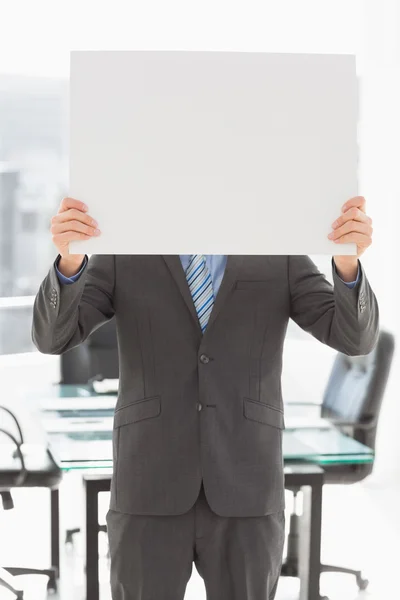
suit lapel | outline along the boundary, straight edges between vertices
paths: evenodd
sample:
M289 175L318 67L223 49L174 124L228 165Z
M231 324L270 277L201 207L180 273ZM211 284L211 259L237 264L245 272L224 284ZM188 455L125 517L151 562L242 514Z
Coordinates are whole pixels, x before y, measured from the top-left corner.
M187 306L191 314L195 321L197 328L201 334L201 330L197 314L189 288L179 255L163 255L164 260L169 268L172 275Z
M205 336L216 319L232 289L238 273L238 269L243 259L243 256L238 256L228 255L227 262L224 274L204 335ZM193 318L200 333L201 329L196 311L186 278L180 259L179 255L163 255L164 260L169 268L174 279L189 310Z

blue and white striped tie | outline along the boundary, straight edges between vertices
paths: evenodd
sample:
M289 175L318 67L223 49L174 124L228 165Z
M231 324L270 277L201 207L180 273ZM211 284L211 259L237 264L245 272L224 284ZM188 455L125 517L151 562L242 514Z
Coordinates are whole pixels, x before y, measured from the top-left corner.
M186 276L198 317L203 334L208 323L211 312L214 305L214 295L211 276L206 264L206 260L204 255L192 255L190 259L189 265L186 271Z

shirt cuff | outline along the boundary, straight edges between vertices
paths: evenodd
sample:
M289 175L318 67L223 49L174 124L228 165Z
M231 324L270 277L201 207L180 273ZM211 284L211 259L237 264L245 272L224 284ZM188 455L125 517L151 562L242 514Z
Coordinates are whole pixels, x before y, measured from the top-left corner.
M358 268L356 280L351 282L347 282L342 279L337 272L335 263L333 262L334 268L340 280L350 289L354 288L357 284L359 282L360 274L360 266L358 262Z
M78 280L84 270L86 266L88 261L88 257L86 255L83 264L81 268L78 273L71 277L67 277L62 274L58 269L58 264L61 257L60 255L56 260L55 265L56 273L59 280L61 284L66 285L68 285L73 283Z

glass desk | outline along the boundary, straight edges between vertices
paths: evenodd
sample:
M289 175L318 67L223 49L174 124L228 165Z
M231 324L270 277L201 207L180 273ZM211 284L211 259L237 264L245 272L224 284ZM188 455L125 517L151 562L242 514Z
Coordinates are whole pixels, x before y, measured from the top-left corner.
M113 413L116 402L116 395L99 395L88 386L59 385L34 393L39 395L39 406L42 424L49 436L52 447L64 470L81 469L112 468L112 439ZM320 428L313 426L315 419L310 419L310 428L303 426L297 429L287 429L283 431L283 452L285 464L308 463L321 466L330 465L371 463L374 459L373 451L340 431L334 427Z
M85 525L84 529L86 552L86 600L99 600L98 567L98 494L109 490L112 471L112 433L114 408L117 400L116 394L98 394L88 386L59 385L29 392L37 401L42 426L47 433L54 453L59 460L63 471L75 470L81 473L85 492ZM283 432L283 451L285 467L285 485L290 489L294 487L303 490L303 499L299 542L301 549L299 563L300 585L299 600L320 600L319 582L320 568L322 493L324 478L324 467L335 465L373 463L374 452L327 423L318 425L314 417L306 417L301 427L289 426ZM56 532L58 525L58 490L52 490L52 518L55 525L51 530ZM58 534L54 534L53 549L59 544ZM285 412L285 419L290 413L290 409Z

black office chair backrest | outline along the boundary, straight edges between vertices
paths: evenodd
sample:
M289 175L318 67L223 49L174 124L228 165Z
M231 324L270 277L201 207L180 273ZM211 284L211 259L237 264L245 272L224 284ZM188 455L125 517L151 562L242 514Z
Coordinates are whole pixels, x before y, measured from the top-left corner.
M321 416L341 422L354 424L354 438L371 448L375 448L376 433L381 406L390 370L394 349L394 336L386 331L381 331L376 346L370 354L364 356L352 357L339 353L336 358L327 384L323 400Z
M78 385L87 383L95 378L115 379L119 377L119 367L117 337L116 332L115 317L97 329L90 335L86 341L79 346L64 353L61 357L61 383Z

